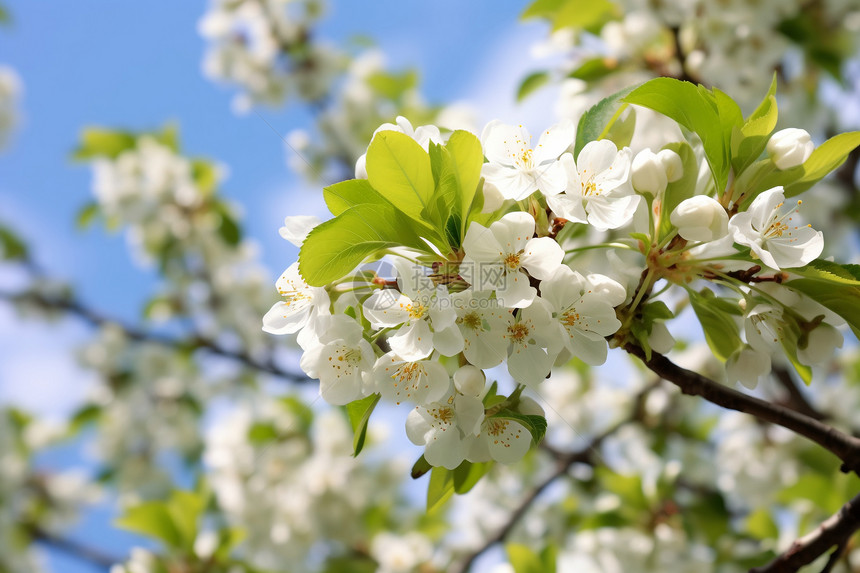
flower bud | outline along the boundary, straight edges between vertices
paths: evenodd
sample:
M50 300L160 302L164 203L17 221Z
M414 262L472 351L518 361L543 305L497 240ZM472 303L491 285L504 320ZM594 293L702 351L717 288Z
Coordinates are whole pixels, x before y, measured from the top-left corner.
M802 129L789 128L777 132L771 136L766 148L768 155L779 170L784 170L801 165L809 158L815 148L808 132Z
M680 156L674 151L668 149L664 149L657 153L657 157L663 166L667 176L668 182L674 182L680 179L683 175L683 164Z
M653 195L657 195L665 190L668 184L668 180L666 170L658 156L651 151L646 149L637 154L632 163L632 183L635 190L642 193L649 193Z
M485 377L482 370L472 365L465 365L456 371L453 376L454 383L457 390L464 395L478 397L483 391L485 383Z
M679 235L685 240L707 242L719 239L727 235L728 231L728 216L723 206L713 198L702 195L697 195L681 202L670 214L670 221L672 225L678 228Z

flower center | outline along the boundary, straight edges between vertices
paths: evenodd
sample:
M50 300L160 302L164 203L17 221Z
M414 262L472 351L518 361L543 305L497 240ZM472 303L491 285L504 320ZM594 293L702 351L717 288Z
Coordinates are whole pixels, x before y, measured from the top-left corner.
M596 185L591 179L587 181L583 181L582 186L582 194L584 197L593 196L597 197L600 193Z
M570 308L561 315L560 320L563 325L568 329L572 328L577 327L580 320L581 316L574 308Z
M510 253L503 258L503 263L508 271L514 271L520 268L520 253Z
M440 407L438 408L434 408L428 409L428 413L435 419L440 422L444 424L450 425L453 421L454 417L454 412L453 408L447 407Z
M457 321L471 330L478 330L481 326L481 319L477 312L470 312Z
M338 362L344 362L350 366L356 366L360 362L361 358L361 353L359 349L355 348L348 348L344 347L340 349L337 358Z
M799 226L792 226L792 222L795 214L799 213L799 207L803 201L797 200L797 207L790 209L783 214L779 213L785 203L782 202L777 205L772 212L768 226L761 234L763 239L788 238L790 243L798 240L792 236L794 231L799 229Z
M420 319L423 317L427 310L427 307L419 303L415 303L407 305L406 309L411 319L415 320Z
M524 342L527 338L530 332L530 330L526 324L522 323L515 323L517 324L510 325L507 330L511 339L515 342L520 343Z
M392 377L398 382L412 383L413 379L417 378L423 373L423 369L419 363L413 362L405 363L399 367ZM394 386L398 386L396 382Z
M518 158L518 162L520 166L526 169L532 169L534 164L533 159L533 149L525 149L522 153Z

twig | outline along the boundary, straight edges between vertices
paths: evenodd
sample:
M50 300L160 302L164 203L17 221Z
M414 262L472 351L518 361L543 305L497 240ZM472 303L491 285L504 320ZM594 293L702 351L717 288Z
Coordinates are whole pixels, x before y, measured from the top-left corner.
M750 396L713 381L695 372L679 367L661 354L652 351L650 360L646 359L645 352L637 346L629 343L623 347L629 352L642 360L649 369L680 388L684 394L701 396L707 400L722 407L750 414L760 419L789 429L809 439L833 453L843 461L842 472L854 471L860 475L860 439L846 434L815 419L791 409Z
M507 521L497 533L486 540L482 546L466 556L460 565L452 570L458 573L467 573L479 557L495 545L504 541L542 493L555 481L566 474L574 464L581 463L595 465L593 457L600 444L627 424L642 419L645 399L648 393L659 384L658 380L644 387L637 395L630 415L596 436L584 448L571 452L563 453L549 446L545 447L556 459L556 466L553 472L531 490L509 516Z
M107 571L110 569L113 564L121 562L121 559L108 554L100 550L70 539L57 536L33 524L30 524L25 527L34 540L52 548L63 552L81 561L90 563L93 567Z
M187 339L179 339L139 329L103 315L76 300L69 298L51 297L35 292L14 293L0 292L0 300L7 300L11 302L28 302L47 310L56 310L65 312L82 320L92 326L99 327L112 325L121 329L128 338L141 342L150 342L174 348L202 349L213 354L234 360L248 367L264 373L270 374L292 382L301 383L313 381L302 373L284 370L271 361L260 361L244 351L225 348L213 341L197 336Z
M812 532L794 541L790 547L770 563L764 566L751 569L749 573L784 573L795 572L801 567L814 561L832 547L838 546L834 553L836 560L832 556L822 573L826 573L832 568L831 561L835 564L844 545L854 532L860 529L860 494L858 494L835 514L823 522Z

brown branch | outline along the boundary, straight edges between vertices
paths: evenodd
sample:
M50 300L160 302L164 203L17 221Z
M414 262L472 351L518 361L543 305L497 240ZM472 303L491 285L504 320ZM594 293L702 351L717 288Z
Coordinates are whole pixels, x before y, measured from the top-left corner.
M794 410L753 397L713 381L697 373L680 367L659 353L653 352L650 359L646 359L645 352L637 346L629 343L623 347L629 352L642 360L649 369L680 388L684 394L701 396L707 400L722 407L752 415L760 419L786 428L813 441L833 453L843 461L842 471L853 471L860 476L860 439L846 434L817 420Z
M813 562L832 547L837 546L836 552L837 556L833 563L838 559L838 555L847 541L860 527L860 493L812 532L794 541L790 547L773 561L764 566L751 569L749 573L784 573L795 572L801 567Z
M139 329L103 315L72 298L52 297L37 292L12 293L0 292L0 300L30 303L46 310L62 311L78 318L94 327L113 326L120 328L128 338L140 342L149 342L179 349L204 350L209 353L236 361L249 368L299 384L313 381L302 373L284 370L271 361L260 361L244 351L225 348L214 341L196 336L186 339L179 339Z
M503 542L528 511L541 494L555 481L566 474L574 464L579 463L595 465L594 457L597 449L603 442L625 425L642 419L645 399L648 393L659 384L659 379L643 388L637 395L630 415L596 436L584 448L571 452L563 453L549 446L543 447L556 458L556 465L554 471L535 486L512 512L504 525L497 533L486 540L483 545L466 556L460 565L452 570L458 573L467 573L477 559L495 545Z
M121 562L121 559L108 554L100 550L70 539L57 536L34 524L27 524L25 528L34 541L67 554L81 561L87 562L96 568L109 571L113 564Z

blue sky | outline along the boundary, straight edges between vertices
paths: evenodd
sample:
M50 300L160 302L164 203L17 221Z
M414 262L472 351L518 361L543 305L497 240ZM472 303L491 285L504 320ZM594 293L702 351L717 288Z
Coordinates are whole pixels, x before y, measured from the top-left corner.
M83 233L74 230L74 213L91 198L89 169L68 160L81 129L89 125L151 130L173 120L180 125L185 152L215 158L230 167L224 193L245 208L244 230L261 244L263 260L274 278L296 255L276 232L298 193L306 201L319 201L320 195L288 171L282 140L257 115L235 116L229 108L234 90L208 82L199 71L204 46L195 29L207 3L200 1L152 0L144 3L107 0L48 1L4 0L14 19L13 27L0 30L0 63L15 67L24 82L23 119L9 149L0 155L0 220L13 225L28 240L38 261L52 274L75 283L79 297L110 315L133 321L156 280L154 272L131 263L124 240L96 228ZM534 98L524 110L512 104L516 86L530 66L528 48L546 32L542 26L517 24L522 5L516 2L439 0L432 2L334 2L322 24L319 36L337 44L359 34L376 39L394 69L413 65L421 69L423 92L430 102L470 101L478 105L484 122L497 116L510 121L537 120L533 132L549 121L550 97ZM0 304L0 402L15 403L53 417L70 411L82 396L90 378L76 367L70 351L88 334L86 328L72 322L44 325L19 323L8 307ZM98 539L108 549L123 555L133 537L109 530L107 509L89 513L75 534L82 539ZM298 106L260 112L281 134L312 124L309 115ZM43 461L49 468L72 464L82 454L72 446ZM52 552L52 570L65 573L87 572L88 568ZM0 270L0 290L15 287L15 274Z

